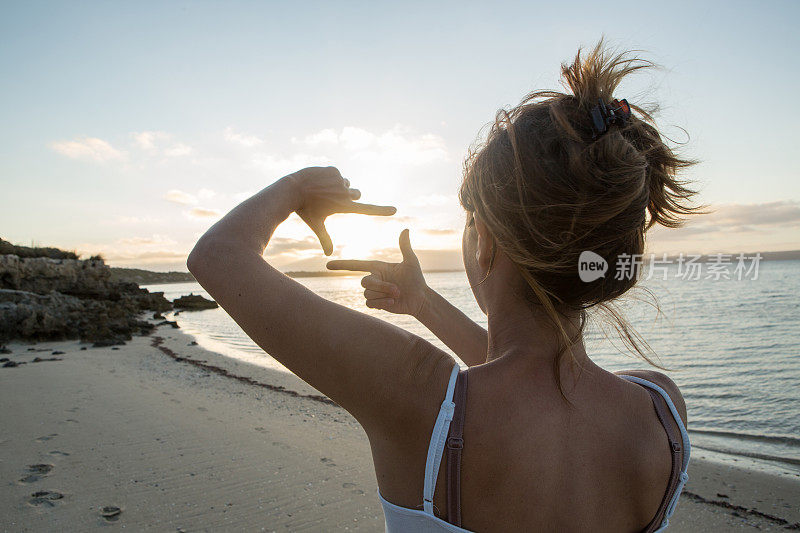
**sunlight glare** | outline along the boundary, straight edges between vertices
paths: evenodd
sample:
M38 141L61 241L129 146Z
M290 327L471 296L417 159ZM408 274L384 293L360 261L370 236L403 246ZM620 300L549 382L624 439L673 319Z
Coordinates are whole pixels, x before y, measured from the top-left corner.
M396 224L383 221L372 220L361 215L340 215L328 219L326 225L335 245L337 257L353 259L371 259L376 250L396 246L396 240L400 230L393 228Z

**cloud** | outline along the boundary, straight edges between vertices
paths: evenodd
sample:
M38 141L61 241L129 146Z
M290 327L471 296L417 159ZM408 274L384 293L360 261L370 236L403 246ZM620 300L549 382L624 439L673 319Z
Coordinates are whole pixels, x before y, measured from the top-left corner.
M316 133L306 136L301 142L304 144L311 146L315 146L321 144L334 144L338 142L338 136L335 130L331 129L324 129ZM293 138L291 142L298 143L297 139Z
M421 232L431 235L452 235L457 233L457 231L453 229L422 229Z
M135 132L131 133L135 146L151 154L160 154L169 157L178 157L192 154L194 151L191 147L183 143L177 142L167 146L164 145L174 137L170 134L162 131L146 131L142 132Z
M163 197L167 201L181 205L195 205L201 200L207 200L216 196L216 192L206 188L200 188L195 195L193 194L176 189L172 189L166 192Z
M198 199L193 195L186 192L175 189L171 189L162 197L168 201L182 205L192 205L197 203Z
M147 236L133 236L121 238L109 243L88 243L80 244L77 248L82 255L88 256L98 254L102 254L109 264L120 266L169 265L172 268L179 268L185 271L185 263L190 246L183 246L167 235L154 234Z
M189 146L182 143L176 143L170 147L163 150L163 154L168 157L179 157L192 154L194 150Z
M145 267L166 266L171 270L179 269L186 272L186 260L188 256L188 252L175 251L166 249L139 252L113 251L105 252L101 252L107 263L112 266L129 267ZM95 252L85 254L92 255L99 252Z
M371 146L375 143L378 136L364 129L355 127L344 127L338 139L345 149L352 151L359 151L364 150Z
M107 256L107 259L112 260L121 260L123 259L130 260L134 259L139 260L145 259L154 260L179 259L184 259L188 257L188 253L165 250L156 250L154 251L149 251L136 254L111 254Z
M148 216L143 217L139 216L129 216L121 215L108 222L116 224L125 225L155 224L159 224L163 222L159 218Z
M322 247L315 238L309 237L302 239L297 239L277 237L273 237L270 241L266 251L269 256L290 253L294 253L309 250L318 250Z
M223 133L225 140L233 144L237 144L246 147L252 147L257 146L263 143L263 140L258 137L254 136L237 133L234 131L232 127L227 127Z
M160 131L145 131L143 132L135 132L131 133L131 137L133 137L135 145L145 150L156 150L156 142L167 140L171 138L171 135Z
M55 151L70 158L76 159L91 160L101 162L124 158L125 154L111 146L108 142L98 138L87 137L73 141L60 141L51 143L50 147Z
M454 194L450 195L436 194L430 194L432 195L427 195L416 198L411 205L417 207L448 206L460 206L457 196Z
M394 161L407 164L418 165L449 160L449 155L443 138L433 134L417 134L409 127L398 124L391 129L378 134L359 127L343 127L340 132L328 128L306 136L301 141L294 137L291 142L311 147L317 147L321 145L340 148L351 153L354 158L366 161Z
M718 232L735 233L766 232L781 228L800 226L800 202L794 201L778 201L762 203L742 204L721 204L711 207L709 214L690 217L684 227L668 231L671 239ZM653 229L659 234L667 232L664 228L657 227Z
M136 246L163 245L172 245L177 244L172 238L162 235L155 234L149 237L133 237L123 238L116 241L118 244Z
M295 154L288 157L280 156L264 153L255 153L250 160L250 167L258 170L274 178L279 177L306 167L313 166L328 166L333 164L333 160L323 157L317 157L302 153Z
M686 252L708 250L710 245L715 245L714 252L724 249L744 251L800 248L800 242L797 237L800 226L800 202L788 200L782 201L744 204L738 203L720 204L710 207L710 214L690 217L685 226L677 229L669 229L657 226L652 229L648 237L649 247L654 251Z
M794 201L778 201L774 202L747 204L724 204L717 206L713 213L708 217L719 225L742 226L762 226L785 225L795 225L800 224L800 202Z
M191 208L188 212L184 213L190 218L200 219L205 218L217 218L221 216L221 212L219 210L207 208L199 207Z
M420 136L412 136L409 129L397 126L391 130L380 135L376 140L376 149L363 152L360 157L367 159L372 158L378 158L385 154L394 156L399 160L414 164L425 164L437 161L445 161L449 160L444 140L440 137L432 134L424 134Z

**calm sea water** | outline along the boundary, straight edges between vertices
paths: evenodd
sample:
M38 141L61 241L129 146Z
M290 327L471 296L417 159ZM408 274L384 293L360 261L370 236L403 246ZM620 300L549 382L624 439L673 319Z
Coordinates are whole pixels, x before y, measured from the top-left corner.
M678 277L671 267L666 278L641 282L657 298L661 311L635 297L626 298L622 303L626 316L646 340L684 394L688 408L693 448L711 458L736 461L752 467L779 470L788 475L800 475L800 287L800 261L760 262L757 279L710 279L688 280ZM288 371L254 344L222 309L180 313L177 319L183 330L196 336L201 345L229 356ZM425 338L443 349L448 349L414 319L367 308L363 302L360 277L301 278L297 280L320 296L393 323ZM587 350L597 363L611 371L633 368L646 368L647 364L625 353L623 345L610 334L608 340L596 324L591 324L587 336ZM425 274L428 284L484 327L486 322L473 297L463 272ZM197 282L147 286L152 291L163 291L168 299L191 293L207 295Z

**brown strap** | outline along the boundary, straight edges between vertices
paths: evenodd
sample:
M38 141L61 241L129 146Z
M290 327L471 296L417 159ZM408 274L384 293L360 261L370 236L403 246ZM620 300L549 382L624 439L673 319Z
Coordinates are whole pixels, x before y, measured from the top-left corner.
M667 508L673 496L679 482L682 467L683 455L683 450L682 439L680 435L676 435L672 414L663 397L657 391L645 386L651 397L658 417L665 430L670 446L672 463L670 476L667 490L662 499L662 501L654 518L645 530L645 533L650 533L657 530L660 526L664 519Z
M453 400L455 404L453 419L450 425L446 446L447 450L447 468L446 472L447 492L447 522L457 526L461 527L460 477L461 455L463 447L463 433L465 413L468 374L466 369L461 369L457 376L454 391Z

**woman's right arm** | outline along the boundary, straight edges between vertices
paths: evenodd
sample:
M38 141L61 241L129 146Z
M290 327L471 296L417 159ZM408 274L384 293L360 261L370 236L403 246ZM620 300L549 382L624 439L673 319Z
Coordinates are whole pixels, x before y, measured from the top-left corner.
M345 270L371 272L362 281L367 307L381 309L397 314L409 314L417 319L469 366L481 364L486 362L488 343L487 331L468 317L439 294L426 285L418 259L411 248L408 230L404 230L400 236L400 247L404 260L400 263L388 263L380 261L342 260L329 261L328 268L332 270Z

